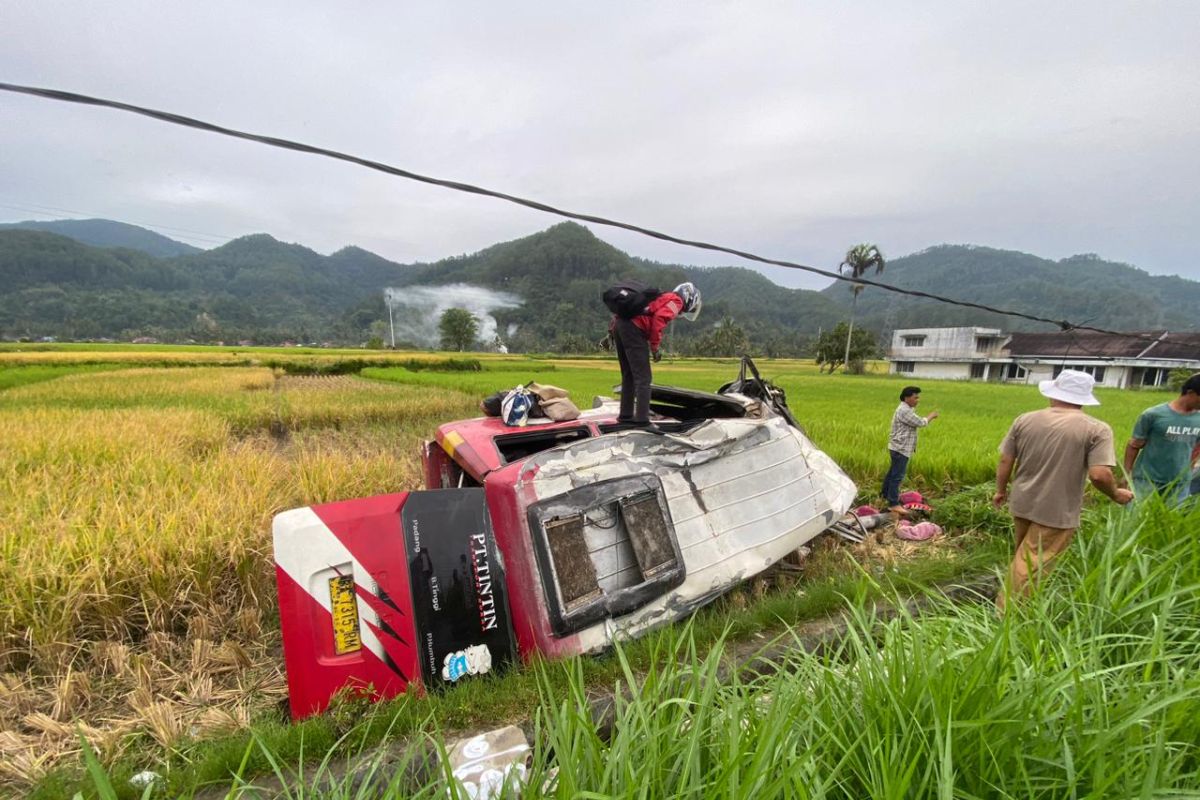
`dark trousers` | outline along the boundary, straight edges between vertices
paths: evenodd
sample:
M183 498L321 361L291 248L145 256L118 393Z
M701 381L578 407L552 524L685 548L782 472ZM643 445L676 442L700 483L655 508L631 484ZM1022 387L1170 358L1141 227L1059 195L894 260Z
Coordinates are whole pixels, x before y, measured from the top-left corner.
M881 493L891 507L899 504L900 486L906 474L909 457L893 450L889 450L891 461L890 467L884 479Z
M617 317L614 329L615 346L622 376L619 420L624 421L649 422L650 387L652 382L649 342L646 336L632 321Z

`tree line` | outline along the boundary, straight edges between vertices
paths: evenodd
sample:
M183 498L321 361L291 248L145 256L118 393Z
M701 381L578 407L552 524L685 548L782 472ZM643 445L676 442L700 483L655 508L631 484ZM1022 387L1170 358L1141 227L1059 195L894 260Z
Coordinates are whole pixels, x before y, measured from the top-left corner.
M668 328L663 347L669 354L686 357L735 357L743 355L796 358L814 358L821 367L831 373L846 365L850 371L861 371L864 362L882 355L875 334L861 328L853 329L845 322L838 323L835 327L814 337L797 337L782 345L778 340L754 341L742 327L727 315L701 336L672 342L672 330ZM479 339L480 321L467 309L451 308L444 311L439 320L440 346L442 350L461 352L496 350L499 345L508 346L502 341L484 342ZM550 351L565 354L595 354L602 351L601 341L580 336L559 339ZM383 348L385 344L383 335L374 335L368 347Z

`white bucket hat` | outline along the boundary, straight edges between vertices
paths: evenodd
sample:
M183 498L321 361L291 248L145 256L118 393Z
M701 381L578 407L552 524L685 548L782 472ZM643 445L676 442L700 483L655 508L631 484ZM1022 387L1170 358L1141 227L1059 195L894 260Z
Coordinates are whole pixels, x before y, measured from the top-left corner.
M1095 384L1093 377L1087 373L1075 370L1063 369L1055 379L1039 381L1039 390L1044 397L1080 406L1093 406L1100 405L1100 401L1095 397L1092 391Z

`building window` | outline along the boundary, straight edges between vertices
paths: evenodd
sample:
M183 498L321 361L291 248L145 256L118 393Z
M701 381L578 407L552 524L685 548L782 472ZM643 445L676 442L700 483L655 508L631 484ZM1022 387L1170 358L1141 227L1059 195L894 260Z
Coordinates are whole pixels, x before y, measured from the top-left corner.
M989 353L993 348L995 340L993 337L976 337L975 341L977 353Z
M1162 385L1168 381L1168 376L1169 370L1160 368L1146 368L1142 371L1140 385L1150 387L1157 387Z
M907 335L902 337L902 342L904 347L923 347L926 339L926 335Z
M1055 365L1053 372L1053 377L1057 378L1064 369L1069 369L1084 372L1092 376L1096 383L1103 383L1106 371L1105 366L1093 365L1076 365Z
M911 361L898 361L893 362L897 373L903 373L910 374L915 371L915 362Z
M986 363L977 362L970 365L970 377L973 379L982 379L985 377L987 365Z
M1004 380L1026 380L1028 372L1027 369L1016 363L1010 363L1005 365L1004 372Z

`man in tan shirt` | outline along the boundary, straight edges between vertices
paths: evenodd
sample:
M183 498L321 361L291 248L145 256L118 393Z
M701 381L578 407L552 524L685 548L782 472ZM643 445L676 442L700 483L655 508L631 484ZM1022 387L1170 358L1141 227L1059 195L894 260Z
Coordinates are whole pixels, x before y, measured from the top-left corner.
M1054 559L1068 547L1078 526L1085 484L1087 480L1115 502L1125 505L1134 497L1130 490L1117 487L1112 468L1116 463L1111 426L1084 413L1081 407L1099 405L1092 392L1095 380L1085 372L1064 369L1053 381L1040 381L1038 390L1050 400L1050 407L1018 416L1000 446L1001 457L997 469L994 503L999 509L1007 501L1014 520L1016 552L1009 571L1008 592L1015 596L1028 595L1030 581L1049 569ZM1004 610L1006 590L997 595L997 606ZM1016 470L1010 498L1008 487L1015 463Z

